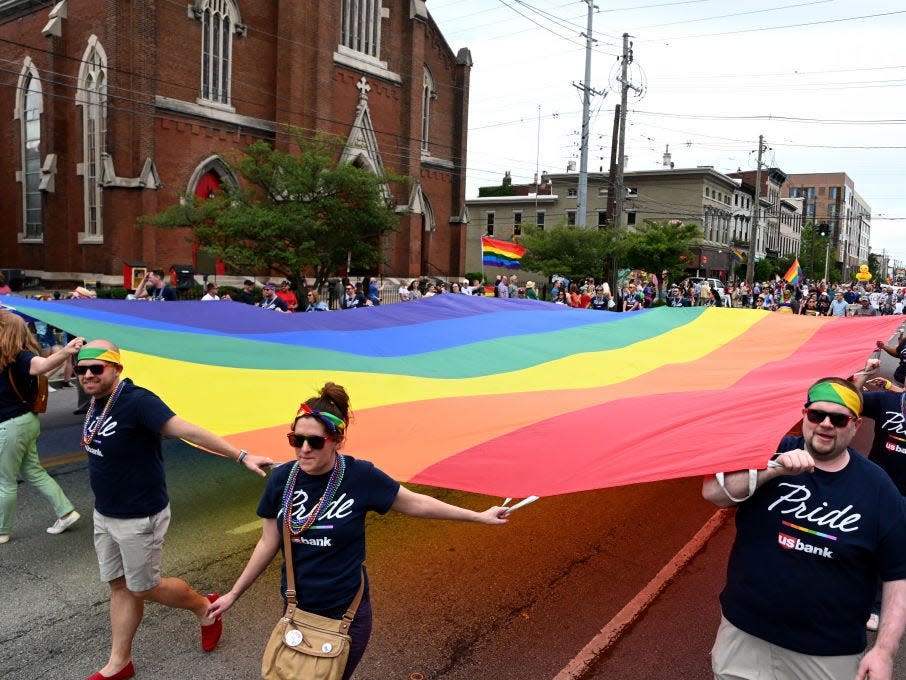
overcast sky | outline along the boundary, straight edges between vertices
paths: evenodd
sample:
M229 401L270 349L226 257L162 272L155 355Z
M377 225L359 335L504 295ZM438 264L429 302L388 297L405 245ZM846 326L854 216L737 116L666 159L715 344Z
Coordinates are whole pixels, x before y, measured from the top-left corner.
M619 103L618 74L623 32L629 33L634 46L629 78L643 93L630 95L626 145L627 171L659 168L667 144L676 168L710 165L722 172L755 169L758 136L763 133L768 149L763 162L789 173L845 171L872 210L871 248L906 263L906 121L906 6L902 0L863 1L847 0L686 0L598 0L594 18L591 87L608 94L593 98L588 170L608 169L614 105ZM584 79L587 4L579 0L428 0L427 6L454 52L468 46L472 55L467 181L469 198L476 197L478 186L498 184L508 169L516 183L532 181L535 171L564 172L572 159L578 168L582 94L575 86Z

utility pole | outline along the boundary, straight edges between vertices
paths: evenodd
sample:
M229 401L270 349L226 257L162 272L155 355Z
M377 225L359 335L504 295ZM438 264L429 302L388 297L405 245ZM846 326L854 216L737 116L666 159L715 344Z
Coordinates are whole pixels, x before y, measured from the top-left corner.
M628 91L631 86L628 81L628 67L632 60L632 53L628 33L623 33L623 50L621 64L621 78L620 130L618 144L617 167L617 175L615 183L615 204L613 220L613 227L618 230L622 227L622 217L625 194L624 183L624 171L625 141L627 110Z
M593 0L584 0L588 6L586 37L585 65L584 82L580 85L573 85L582 90L583 98L580 162L580 167L578 179L576 219L576 227L585 228L587 220L587 208L588 160L590 129L590 98L592 94L599 95L606 94L592 89L590 84L592 51L594 40L592 36L593 26L593 11L598 8L593 4Z
M755 199L753 209L753 214L752 227L750 231L749 245L746 272L746 283L752 291L754 280L754 273L756 252L756 245L761 212L760 207L760 192L762 157L764 146L763 135L760 135L758 140L757 163L755 185Z
M617 104L615 107L611 147L611 153L607 187L607 203L606 210L608 218L608 222L612 225L614 224L615 209L616 187L615 181L617 174L617 150L619 145L621 112L621 105Z

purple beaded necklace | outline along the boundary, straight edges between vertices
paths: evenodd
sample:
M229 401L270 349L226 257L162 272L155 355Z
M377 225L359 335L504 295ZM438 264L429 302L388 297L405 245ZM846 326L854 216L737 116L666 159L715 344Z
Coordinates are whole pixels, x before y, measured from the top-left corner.
M324 492L317 504L303 520L295 520L292 515L291 507L293 493L300 469L298 461L294 463L286 482L281 503L284 515L284 522L289 528L291 535L299 535L308 530L320 514L322 509L331 503L338 489L342 482L345 471L345 457L337 451L333 468Z

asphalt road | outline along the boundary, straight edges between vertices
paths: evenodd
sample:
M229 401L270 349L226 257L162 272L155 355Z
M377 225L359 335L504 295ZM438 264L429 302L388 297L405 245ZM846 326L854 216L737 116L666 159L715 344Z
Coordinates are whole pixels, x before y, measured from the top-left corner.
M497 527L416 520L395 514L369 520L369 557L376 625L369 650L357 676L358 680L398 678L552 678L599 629L656 574L714 511L698 497L698 480L681 480L545 499L515 514L509 526ZM43 532L53 519L46 503L28 486L20 485L19 510L11 540L0 553L0 678L84 678L105 663L108 642L107 587L99 581L90 532L91 498L84 459L51 466L51 471L85 517L74 529L56 537ZM201 592L228 589L242 568L257 538L259 523L254 513L263 482L235 464L170 442L166 456L174 518L165 548L164 573L183 577ZM192 615L149 604L133 650L139 678L255 678L266 636L279 615L278 572L275 564L226 616L224 639L216 652L207 656L198 649L198 632ZM73 415L74 389L54 393L39 446L50 454L69 455L78 436L79 419ZM500 500L430 488L428 492L454 503L480 508ZM67 445L50 445L52 434Z
M714 508L700 499L700 480L686 479L543 499L514 515L509 526L494 527L416 520L392 513L368 520L368 562L375 613L375 631L356 680L440 678L447 680L553 679L604 626L647 585L714 513ZM106 586L99 581L91 539L91 499L85 462L76 452L81 419L73 415L75 390L54 392L39 446L52 464L51 471L85 517L72 531L53 537L43 531L54 520L46 503L28 486L20 485L19 510L11 542L0 548L0 678L82 679L104 664L109 642ZM164 573L183 577L201 592L228 589L244 565L256 541L260 525L254 513L263 482L236 465L176 443L168 443L166 458L174 518L165 548ZM710 678L708 654L719 617L717 602L733 530L727 523L584 676L592 679ZM280 611L276 562L226 616L224 637L214 654L201 652L194 616L149 603L133 649L138 678L233 680L256 678L264 643ZM500 500L438 489L423 489L447 501L479 509ZM897 677L906 678L906 658L901 650Z

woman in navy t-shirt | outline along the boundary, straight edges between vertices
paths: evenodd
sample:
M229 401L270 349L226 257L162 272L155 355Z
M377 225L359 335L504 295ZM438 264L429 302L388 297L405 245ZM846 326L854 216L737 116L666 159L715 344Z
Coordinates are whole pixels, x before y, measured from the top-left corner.
M509 510L496 505L480 513L448 504L432 497L411 492L370 463L338 452L349 422L349 397L344 387L328 382L318 395L304 402L297 412L287 436L296 454L296 462L279 467L270 477L256 512L264 519L262 535L242 573L231 590L212 604L207 616L215 617L225 613L265 569L282 547L282 529L288 511L292 542L292 558L299 609L339 620L354 598L364 577L365 591L349 633L352 639L349 659L343 678L349 678L362 658L370 636L372 619L368 584L363 569L365 554L365 518L368 511L384 514L391 509L416 517L472 521L488 524L504 524ZM280 591L285 600L286 574L284 565Z

